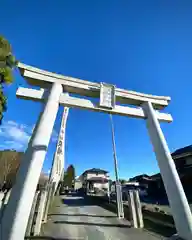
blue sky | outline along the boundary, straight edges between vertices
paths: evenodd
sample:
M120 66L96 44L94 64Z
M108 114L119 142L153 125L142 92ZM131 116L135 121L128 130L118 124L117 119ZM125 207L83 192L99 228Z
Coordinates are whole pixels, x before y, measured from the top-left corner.
M21 62L47 70L97 82L108 82L122 88L158 95L170 95L172 100L166 111L172 114L174 121L170 124L161 124L164 133L171 151L192 143L192 112L191 108L192 98L191 90L192 84L192 1L154 1L100 0L90 1L86 0L40 1L21 1L1 0L1 18L0 25L1 33L11 42L14 53ZM74 164L78 175L87 168L98 167L109 170L112 177L114 177L109 115L76 109L71 109L69 115L67 126L66 159L66 167L70 164ZM121 178L128 178L143 173L153 174L159 171L145 125L145 121L125 117L115 116L114 119L119 167L119 174ZM33 127L38 117L41 107L40 103L16 99L15 93L18 86L28 86L16 70L14 84L6 88L6 93L8 97L8 110L5 115L0 134L0 148L14 147L18 149L25 149ZM56 139L63 109L60 108L44 166L46 172L50 167L56 144Z

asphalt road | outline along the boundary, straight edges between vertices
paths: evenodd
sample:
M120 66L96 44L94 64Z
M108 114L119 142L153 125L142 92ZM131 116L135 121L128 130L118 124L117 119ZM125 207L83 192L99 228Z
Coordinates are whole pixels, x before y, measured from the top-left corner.
M84 199L82 196L64 196L57 200L48 217L47 223L42 227L42 231L41 236L47 237L60 240L65 240L69 239L73 240L77 239L88 240L151 240L164 239L161 237L156 235L152 235L151 233L144 230L130 228L130 223L126 220L122 219L122 220L117 219L115 214L104 209L103 208L92 203L88 199Z

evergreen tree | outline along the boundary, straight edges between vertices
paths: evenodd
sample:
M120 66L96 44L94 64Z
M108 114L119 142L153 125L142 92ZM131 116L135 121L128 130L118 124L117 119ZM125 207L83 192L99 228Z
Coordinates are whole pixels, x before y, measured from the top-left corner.
M67 170L64 175L64 186L68 186L70 188L72 187L75 180L75 169L73 165L70 165L67 169Z
M13 81L13 76L12 71L15 66L16 68L17 62L15 58L12 54L12 49L10 43L2 36L0 36L0 123L1 123L3 116L3 112L6 111L7 107L7 99L5 95L4 94L3 89L4 85L9 84L11 84Z

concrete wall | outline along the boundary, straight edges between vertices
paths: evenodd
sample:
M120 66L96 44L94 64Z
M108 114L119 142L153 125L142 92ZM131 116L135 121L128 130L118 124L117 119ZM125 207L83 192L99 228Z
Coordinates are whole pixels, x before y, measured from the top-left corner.
M77 190L83 187L81 186L83 185L81 181L75 181L75 190Z
M192 157L190 156L186 158L186 165L192 165Z
M115 184L111 185L111 189L110 190L111 192L115 192L115 185L113 185Z
M100 189L104 188L108 189L108 187L109 183L94 183L93 187L95 187Z

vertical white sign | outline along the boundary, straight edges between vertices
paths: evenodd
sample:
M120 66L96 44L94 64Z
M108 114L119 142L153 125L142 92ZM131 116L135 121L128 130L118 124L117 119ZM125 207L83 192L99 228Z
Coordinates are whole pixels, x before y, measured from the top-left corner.
M113 85L102 83L100 85L100 107L110 108L111 109L115 107L115 86Z

